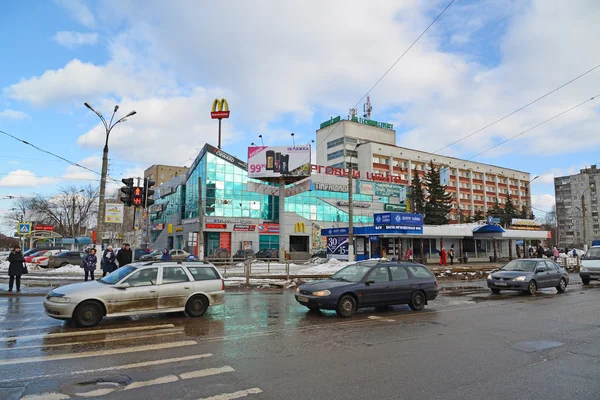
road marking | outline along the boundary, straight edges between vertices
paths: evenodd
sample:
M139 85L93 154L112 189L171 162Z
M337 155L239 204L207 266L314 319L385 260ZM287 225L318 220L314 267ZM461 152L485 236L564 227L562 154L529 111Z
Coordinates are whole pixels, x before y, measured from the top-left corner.
M77 342L68 343L48 344L25 346L21 346L6 348L0 348L0 351L5 351L26 349L37 348L44 348L55 347L70 346L94 343L100 343L122 341L132 340L142 338L146 338L168 336L176 334L180 334L184 333L184 328L180 328L176 329L166 329L164 334L162 330L152 334L144 335L137 335L125 337L110 338L98 340Z
M126 386L123 390L129 390L144 387L162 384L170 383L175 382L179 380L178 376L174 375L165 376L146 381L142 381L134 382Z
M0 338L0 341L6 341L23 340L39 338L49 339L54 338L59 338L73 336L84 336L101 334L108 333L130 332L148 330L152 330L168 328L173 328L176 326L172 324L164 324L166 325L144 326L124 328L105 329L95 330L79 331L56 333L23 336L7 337Z
M241 398L246 397L252 394L259 394L263 392L260 388L252 388L248 389L231 393L222 394L206 398L198 399L199 400L229 400Z
M29 363L61 360L94 357L148 351L154 351L164 349L195 345L198 343L192 340L169 343L149 345L105 350L88 352L65 354L46 356L19 358L14 359L0 360L0 365L9 365Z
M232 367L228 366L217 368L212 368L188 372L180 374L179 378L183 380L196 378L208 376L216 375L228 372L233 372L235 371Z
M60 325L46 325L44 326L30 327L7 329L0 330L0 333L9 333L18 331L33 330L39 330L51 328L61 328L64 326ZM21 322L21 320L17 321L14 322Z
M395 322L395 320L387 318L376 316L369 316L368 319L375 320L380 320L386 322Z
M97 389L89 392L77 393L74 395L81 397L94 397L106 395L114 392L118 389L114 388L107 388L105 389Z
M72 375L89 374L108 371L133 369L179 362L202 359L203 358L208 358L214 355L210 353L195 355L174 358L149 361L110 367L90 370L73 371L65 373L45 374L47 375L28 376L4 380L0 381L0 383L29 380L52 378L67 375Z
M70 396L66 395L67 394L55 393L51 393L47 392L45 393L29 395L26 396L21 398L21 400L61 400L70 399Z

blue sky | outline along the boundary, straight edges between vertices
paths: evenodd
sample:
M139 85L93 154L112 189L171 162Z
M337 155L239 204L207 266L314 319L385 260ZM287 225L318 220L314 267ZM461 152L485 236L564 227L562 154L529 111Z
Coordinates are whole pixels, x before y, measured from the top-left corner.
M189 165L204 142L216 144L216 122L209 118L210 105L215 97L226 97L232 109L231 118L224 122L224 150L245 159L245 147L263 135L267 144L291 143L290 132L295 132L297 144L310 141L320 123L332 116L345 115L430 22L447 2L380 1L375 9L360 1L314 2L290 1L283 5L275 1L229 6L180 0L169 5L161 1L108 1L60 0L45 2L27 0L3 4L0 16L0 39L4 59L0 83L0 129L99 172L103 133L97 117L82 105L86 100L106 116L119 103L123 114L135 108L138 114L115 129L110 140L110 175L114 178L141 176L143 169L155 163ZM600 63L595 39L599 34L600 3L588 0L569 2L488 0L480 1L457 1L372 92L373 119L395 124L398 145L435 151L516 109ZM599 104L595 100L474 160L540 174L533 187L534 208L549 210L553 203L552 178L599 162ZM95 181L99 176L67 164L2 135L0 157L0 196L54 193L60 186ZM444 154L468 158L600 92L600 68L549 97L465 141L444 150ZM0 200L0 213L12 207L10 200Z

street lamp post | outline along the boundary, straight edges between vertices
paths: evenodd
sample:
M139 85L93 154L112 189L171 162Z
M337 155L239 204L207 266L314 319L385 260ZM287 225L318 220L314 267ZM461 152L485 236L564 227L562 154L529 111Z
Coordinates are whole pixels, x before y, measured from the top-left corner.
M596 187L594 186L596 185L590 184L590 186L582 192L581 199L582 216L583 216L582 220L583 228L583 250L587 252L587 238L586 219L585 195L585 192Z
M103 228L105 208L105 194L107 173L108 151L108 141L111 130L118 124L126 121L128 117L135 115L137 111L132 111L118 120L113 124L114 117L120 106L115 105L113 113L109 122L106 121L102 114L94 109L85 101L84 105L98 116L104 125L106 137L103 152L101 177L99 199L99 206L96 233L96 244L102 245Z
M355 152L356 153L358 148L363 143L357 142L357 143L354 149L350 154L350 158L348 168L348 212L349 218L348 241L348 261L351 262L355 261L354 252L354 243L353 220L353 173L352 158Z

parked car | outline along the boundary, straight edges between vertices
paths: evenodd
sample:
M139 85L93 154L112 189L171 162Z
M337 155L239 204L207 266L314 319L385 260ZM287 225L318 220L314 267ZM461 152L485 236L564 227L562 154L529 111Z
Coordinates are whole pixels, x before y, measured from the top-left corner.
M312 254L311 258L328 258L327 255L327 251L325 250L321 250Z
M218 248L213 251L212 256L214 258L226 259L229 258L229 252L227 248Z
M145 249L135 249L134 258L134 260L140 260L140 256L141 257L144 255L148 254Z
M29 256L33 254L41 251L58 250L62 250L64 251L68 249L63 249L62 246L51 246L49 247L38 247L32 248L27 250L23 253L25 257Z
M438 294L438 287L435 275L424 265L406 262L367 261L350 265L340 270L329 279L301 284L296 291L295 297L298 302L312 310L323 309L335 310L340 317L350 317L356 312L358 308L386 306L400 304L408 304L412 310L421 310L431 300L435 299Z
M264 260L273 259L277 259L279 258L278 249L261 249L255 254L255 258L257 259Z
M591 280L600 280L600 246L595 246L588 249L588 251L585 255L581 262L580 269L579 273L583 283L585 285L589 284Z
M238 250L233 256L233 260L236 261L244 261L248 259L255 259L256 255L252 249L248 249L244 250Z
M185 260L191 254L184 250L174 249L169 251L174 261L178 260L179 261ZM156 250L148 254L140 257L140 261L158 261L161 259L163 252L162 250Z
M46 252L46 250L38 250L38 251L31 253L28 255L24 257L26 263L32 263L34 258L40 256Z
M33 258L31 262L42 267L43 267L47 266L49 257L59 253L63 251L61 250L49 250L40 255Z
M503 290L513 290L525 292L532 295L540 288L545 288L554 287L560 292L564 292L569 282L568 272L550 259L518 259L510 262L498 271L489 274L487 278L487 283L492 292L496 294Z
M191 317L201 317L210 306L218 305L224 303L224 281L214 265L204 262L174 262L136 263L126 265L97 281L90 281L58 287L50 291L43 302L46 314L53 318L66 320L73 319L80 327L89 327L97 325L104 317L110 317L178 312L184 311Z
M57 254L49 256L47 264L47 268L57 268L65 266L69 264L74 265L81 265L81 260L86 254L85 252L75 251L64 251Z
M152 261L157 259L154 257L158 256L157 260L158 259L160 259L160 257L162 254L162 250L155 250L145 255L141 255L139 259L141 261Z

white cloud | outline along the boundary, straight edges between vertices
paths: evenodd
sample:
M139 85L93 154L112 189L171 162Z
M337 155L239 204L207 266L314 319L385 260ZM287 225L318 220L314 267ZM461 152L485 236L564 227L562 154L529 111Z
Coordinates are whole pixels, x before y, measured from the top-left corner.
M27 170L23 170L19 169L11 172L0 180L0 187L36 187L41 185L50 184L57 182L58 180L53 178L41 177L36 176L33 172Z
M77 166L69 165L67 168L65 173L62 177L65 179L72 180L78 179L84 180L88 179L91 181L100 181L100 175ZM95 156L91 156L84 159L77 162L77 163L94 171L101 172L101 167L102 161L101 157Z
M0 112L0 119L10 119L19 120L26 119L30 118L29 115L21 111L13 110L9 109L5 109L5 110Z
M532 194L531 201L532 201L533 213L536 214L547 212L551 212L556 203L555 202L555 197L550 194Z
M97 43L98 37L98 33L85 33L70 31L62 31L56 33L53 38L57 43L67 48L72 49L80 46L89 45L93 45Z
M95 27L96 20L94 16L88 7L80 0L54 0L56 4L65 9L76 21L84 26L89 27Z

